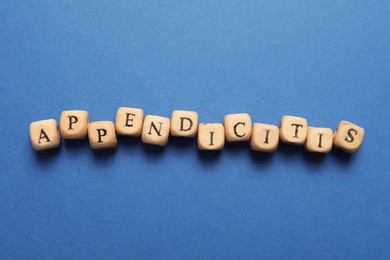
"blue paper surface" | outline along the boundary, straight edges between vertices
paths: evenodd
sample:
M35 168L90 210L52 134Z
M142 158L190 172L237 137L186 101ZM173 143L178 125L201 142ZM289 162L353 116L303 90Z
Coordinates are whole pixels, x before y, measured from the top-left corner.
M2 0L0 4L0 51L1 139L0 162L0 259L390 259L390 165L389 161L390 5L389 1L129 1L30 1ZM283 145L272 155L251 152L248 143L227 144L223 152L210 154L198 151L195 140L172 138L164 149L142 144L139 138L120 137L117 148L110 151L92 151L87 141L63 142L58 150L36 153L30 144L28 130L30 122L50 118L59 119L61 111L69 109L88 109L92 121L114 120L119 106L142 107L146 113L169 117L174 109L198 111L201 122L222 122L224 114L248 112L254 122L277 124L283 115L296 115L306 118L311 126L335 128L340 120L348 120L366 129L366 135L361 149L351 157L337 150L323 156L305 152L302 147Z

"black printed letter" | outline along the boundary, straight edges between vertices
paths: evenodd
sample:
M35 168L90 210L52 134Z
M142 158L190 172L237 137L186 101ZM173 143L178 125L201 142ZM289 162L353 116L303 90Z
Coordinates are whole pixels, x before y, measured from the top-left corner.
M161 136L161 130L162 124L161 122L157 122L161 125L160 126L158 130L154 123L152 120L150 127L149 133L147 134L152 135L151 130L152 132L152 128L155 130L158 136Z
M245 126L245 123L243 122L239 122L235 124L233 130L234 128L234 133L237 137L241 137L245 136L246 133L244 133L241 135L240 136L237 132L237 127L238 125L242 125Z
M41 128L40 136L38 142L39 143L41 143L41 139L44 139L42 138L46 139L46 142L51 142L45 131L42 129Z
M270 130L264 130L266 131L266 135L264 143L267 144L269 144L268 140L269 136L269 134Z
M294 134L293 138L298 138L298 131L299 127L302 127L303 129L303 125L299 124L291 124L291 126L295 126L296 127L295 130L295 136Z
M134 118L129 118L129 116L133 116L133 117L136 115L132 113L126 113L126 119L125 126L132 127L133 127L133 124L131 123L130 125L129 122L134 122L133 121Z
M180 117L181 121L180 126L180 131L188 131L192 128L193 124L193 122L190 118L186 117ZM184 120L188 120L189 122L189 127L186 129L184 129Z
M68 116L69 120L69 129L67 130L72 130L72 124L76 123L78 122L78 118L75 116Z
M349 135L345 138L345 142L346 141L350 143L354 141L354 136L352 134L353 131L355 135L358 133L355 129L351 128L352 129L349 129L347 133Z
M98 133L98 143L102 143L103 142L102 139L103 136L106 136L107 132L107 130L105 129L96 129Z
M214 132L210 132L210 144L208 145L213 146L214 145L213 142L213 138Z
M322 148L322 138L323 134L319 134L319 142L318 147L321 148Z

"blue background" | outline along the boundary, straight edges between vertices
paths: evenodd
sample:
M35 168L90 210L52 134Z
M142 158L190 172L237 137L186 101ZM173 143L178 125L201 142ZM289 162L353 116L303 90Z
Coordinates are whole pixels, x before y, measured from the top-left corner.
M390 7L390 1L91 1L28 1L4 0L0 3L0 70L1 118L0 183L0 259L356 259L390 259L390 166L389 159ZM335 128L339 120L349 120L365 128L366 135L361 149L351 157L337 150L323 156L306 153L302 148L283 145L272 156L250 151L248 143L228 144L221 153L199 153L194 140L171 139L164 149L142 144L139 138L120 138L116 150L95 152L89 146L88 141L64 142L59 150L36 153L30 144L28 130L30 122L48 118L59 120L60 112L67 109L84 109L90 112L91 120L114 120L118 106L141 107L146 113L169 117L174 109L193 110L199 113L201 122L222 122L224 114L248 112L254 122L277 124L284 114L306 117L312 126Z

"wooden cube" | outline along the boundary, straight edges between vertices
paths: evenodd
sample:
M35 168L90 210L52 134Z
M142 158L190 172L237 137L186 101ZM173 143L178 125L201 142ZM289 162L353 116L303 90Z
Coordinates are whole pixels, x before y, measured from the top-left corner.
M220 150L224 147L225 139L225 132L224 125L220 123L203 123L198 125L198 148L201 150Z
M61 136L65 139L81 139L86 138L88 129L89 119L89 115L87 111L81 110L66 110L61 113L60 120L60 130Z
M285 143L293 144L294 145L304 145L307 137L307 133L308 125L307 120L303 118L294 116L283 116L280 123L280 140Z
M198 126L198 113L196 112L190 111L176 110L172 112L171 123L171 127L170 131L172 136L189 137L193 137L197 134Z
M52 119L46 119L48 120L35 121L30 124L30 138L33 148L37 151L49 149L58 147L60 144L60 135L57 124L56 120Z
M226 139L229 142L246 141L250 140L251 136L252 128L251 119L249 115L250 114L243 113L241 114L234 114L226 115L224 118L224 123Z
M340 122L337 128L336 128L334 136L333 141L334 146L343 150L349 153L353 153L357 151L360 147L362 143L364 136L364 129L350 122L346 121L340 121Z
M142 109L136 108L125 107L121 107L117 110L115 126L116 128L116 132L121 135L124 135L137 137L141 135L142 131L143 124L144 118L144 112Z
M328 128L327 128L308 127L307 137L305 145L305 149L311 152L323 153L327 153L331 151L333 143L333 133L332 129Z
M97 121L89 124L88 131L88 135L90 144L93 149L105 149L112 148L116 147L117 143L117 141L114 123L110 121Z
M170 130L170 119L164 117L151 115L147 115L144 120L143 128L142 133L142 140L144 143L157 145L161 146L165 146L167 144L169 136Z
M273 152L277 149L279 141L279 127L275 125L263 124L258 123L254 123L253 125L252 134L250 145L252 150L265 152L269 152L269 153Z

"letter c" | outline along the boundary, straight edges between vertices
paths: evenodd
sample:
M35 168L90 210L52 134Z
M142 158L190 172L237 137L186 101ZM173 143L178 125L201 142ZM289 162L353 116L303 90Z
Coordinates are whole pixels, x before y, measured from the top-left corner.
M245 126L245 123L243 122L239 122L235 124L233 128L234 132L234 134L238 137L244 137L246 133L240 134L242 135L238 134L237 129L238 125L242 125Z

